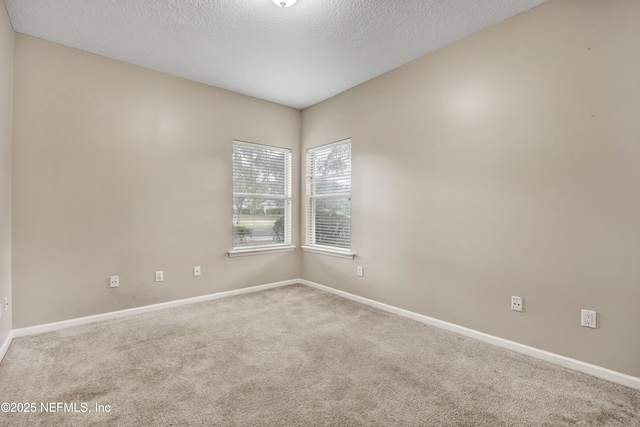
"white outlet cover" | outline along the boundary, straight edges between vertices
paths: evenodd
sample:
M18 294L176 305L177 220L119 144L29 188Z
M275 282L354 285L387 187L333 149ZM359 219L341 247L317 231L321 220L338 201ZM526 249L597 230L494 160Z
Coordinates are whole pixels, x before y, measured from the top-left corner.
M201 274L201 267L199 266L194 266L194 270L193 273L195 277L200 276Z
M516 296L512 296L511 299L511 310L515 311L522 312L523 308L523 299L520 297Z
M357 269L357 274L359 277L363 277L364 273L363 267L362 266L358 266Z
M110 276L109 286L112 288L119 287L119 276Z
M155 280L156 282L160 282L163 281L163 271L156 271L155 274Z
M581 312L581 326L592 328L596 329L596 318L597 316L596 311L582 309Z

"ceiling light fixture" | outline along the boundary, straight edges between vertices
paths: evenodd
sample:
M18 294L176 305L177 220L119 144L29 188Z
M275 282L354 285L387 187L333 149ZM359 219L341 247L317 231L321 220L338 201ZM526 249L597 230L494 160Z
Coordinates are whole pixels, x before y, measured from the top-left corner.
M296 0L272 0L274 4L275 4L280 7L284 8L289 7L293 5L298 1Z

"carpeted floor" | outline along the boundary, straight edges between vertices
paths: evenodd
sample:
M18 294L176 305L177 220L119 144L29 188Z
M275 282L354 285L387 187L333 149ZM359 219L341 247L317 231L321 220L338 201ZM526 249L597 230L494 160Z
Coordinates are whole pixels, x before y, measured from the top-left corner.
M292 286L87 325L26 338L15 339L0 367L0 402L36 403L36 413L0 413L0 426L120 425L125 426L583 426L640 426L640 392L467 338L303 286ZM63 411L57 403L76 403L76 412L42 413L41 401ZM96 405L109 405L109 412L95 412Z

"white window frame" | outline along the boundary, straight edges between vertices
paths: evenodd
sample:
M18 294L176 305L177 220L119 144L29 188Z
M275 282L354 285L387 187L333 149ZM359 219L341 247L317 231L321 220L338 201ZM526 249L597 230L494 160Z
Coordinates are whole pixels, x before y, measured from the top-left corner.
M351 203L351 191L343 193L323 194L313 194L314 177L311 170L312 162L311 158L315 152L336 146L345 144L349 144L350 148L350 162L352 158L351 138L347 138L339 141L307 149L306 152L306 190L305 194L306 218L305 230L306 244L302 247L303 251L351 259L355 256L351 249L352 236L350 227L349 243L351 247L345 248L333 246L321 245L315 243L315 225L314 201L321 198L347 198ZM352 174L352 170L348 176L351 181ZM332 177L336 179L342 177ZM346 178L346 175L341 178Z
M233 236L233 231L231 232L232 244L232 249L228 253L228 257L236 257L263 254L294 251L296 247L291 244L292 214L292 150L290 149L255 143L243 141L233 140L233 147L238 146L247 146L256 149L261 149L281 152L285 153L285 194L281 195L242 193L233 192L232 204L237 196L244 196L250 198L261 198L279 200L285 200L284 216L285 220L284 229L284 243L278 243L271 245L258 245L252 246L234 247ZM232 161L232 171L233 169L233 159ZM232 185L234 184L232 178Z

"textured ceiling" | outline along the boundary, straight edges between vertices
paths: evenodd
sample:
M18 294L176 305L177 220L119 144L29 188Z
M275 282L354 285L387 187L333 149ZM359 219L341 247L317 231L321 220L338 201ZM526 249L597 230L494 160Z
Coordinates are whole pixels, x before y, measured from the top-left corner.
M305 108L365 81L546 1L540 0L300 0L293 6L285 9L275 6L271 0L4 0L16 31L134 64L296 108Z

